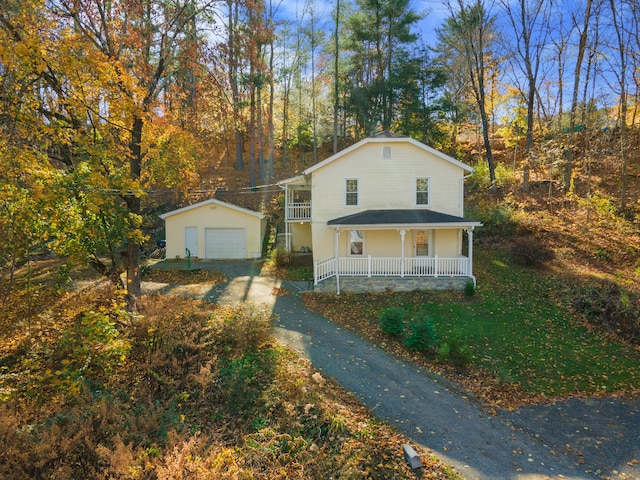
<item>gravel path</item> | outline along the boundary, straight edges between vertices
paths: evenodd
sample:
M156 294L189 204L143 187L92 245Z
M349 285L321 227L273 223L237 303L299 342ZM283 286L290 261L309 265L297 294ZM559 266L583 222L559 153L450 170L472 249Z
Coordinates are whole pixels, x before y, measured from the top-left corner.
M580 400L574 399L553 405L527 407L511 412L501 412L496 416L488 415L476 401L441 377L390 356L325 318L306 309L297 293L306 286L259 275L260 262L215 262L208 266L224 271L229 282L215 287L202 286L170 287L157 284L145 286L147 290L196 297L224 303L250 301L267 305L280 317L274 332L279 341L295 350L326 375L333 377L344 387L354 393L376 414L395 426L414 442L425 447L467 479L538 479L553 478L576 479L607 478L640 479L640 403L616 399ZM287 295L274 295L281 286L294 293Z

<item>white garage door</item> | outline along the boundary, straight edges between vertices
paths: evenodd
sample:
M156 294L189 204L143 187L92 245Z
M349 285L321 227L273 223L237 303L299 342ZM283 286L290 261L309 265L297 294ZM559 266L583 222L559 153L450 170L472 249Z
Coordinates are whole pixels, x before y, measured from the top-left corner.
M213 259L243 259L247 258L246 253L246 237L244 228L207 228L205 231L205 257Z

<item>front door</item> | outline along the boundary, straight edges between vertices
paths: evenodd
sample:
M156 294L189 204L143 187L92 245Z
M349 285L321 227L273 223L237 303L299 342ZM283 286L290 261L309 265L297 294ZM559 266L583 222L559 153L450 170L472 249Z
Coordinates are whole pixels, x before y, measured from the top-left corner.
M198 257L198 227L185 227L185 256Z

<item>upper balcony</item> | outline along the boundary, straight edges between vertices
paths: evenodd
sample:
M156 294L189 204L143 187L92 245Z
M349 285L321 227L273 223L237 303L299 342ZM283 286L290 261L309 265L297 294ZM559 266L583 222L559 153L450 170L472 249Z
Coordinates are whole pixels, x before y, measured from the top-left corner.
M311 221L311 190L309 186L305 185L289 185L286 190L285 205L285 221Z
M288 221L311 221L311 202L304 202L302 203L288 203L286 206L286 215L285 219Z

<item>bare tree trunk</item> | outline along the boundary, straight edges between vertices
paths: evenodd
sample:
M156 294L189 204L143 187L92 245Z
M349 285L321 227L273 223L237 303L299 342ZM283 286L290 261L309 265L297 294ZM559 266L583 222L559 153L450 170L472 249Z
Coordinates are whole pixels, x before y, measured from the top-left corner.
M269 45L269 52L270 56L269 61L269 95L268 118L268 172L267 174L269 179L274 179L274 153L275 149L274 128L273 115L274 117L274 98L275 94L274 71L274 39L272 38Z
M490 191L495 194L497 187L495 173L495 165L490 138L490 123L486 105L487 94L486 83L489 79L487 73L487 50L491 35L493 20L485 8L484 0L475 0L470 7L466 6L463 0L457 0L459 10L457 15L449 4L449 8L465 49L465 57L470 83L481 118L483 134L483 140L490 178Z
M615 0L610 0L610 5L618 46L618 52L620 63L620 70L618 74L618 81L620 88L619 108L620 124L620 137L621 163L620 198L620 209L624 212L627 207L627 175L628 155L626 146L627 138L627 111L628 113L626 80L627 70L627 43L623 38L623 32L622 25L619 24L618 14Z
M333 123L333 152L334 154L338 152L338 124L339 102L339 37L340 15L340 0L336 0L335 26L334 35L334 45L335 49L334 66L334 100Z
M586 44L592 10L592 0L587 0L585 10L583 22L583 27L580 32L578 49L574 73L574 82L570 115L570 136L569 147L567 151L564 176L564 189L567 193L571 187L573 171L573 167L575 152L575 134L579 89L583 59L586 48Z
M238 79L238 68L237 41L235 32L238 16L239 2L232 0L228 0L228 63L229 79L232 96L232 102L236 158L235 162L236 170L241 170L244 168L243 155L243 147L244 137L241 129L240 102Z
M593 43L589 48L589 53L587 63L586 74L584 83L582 100L583 108L581 114L581 129L580 133L581 141L581 149L587 160L587 196L591 195L591 157L588 151L588 137L587 133L589 129L589 124L588 111L590 107L590 102L588 98L588 90L591 78L592 70L594 74L593 82L595 86L595 68L594 64L598 48L599 38L599 30L598 25L599 19L599 15L595 15L596 24L594 30L595 38Z
M136 301L141 295L141 288L140 263L139 252L140 246L134 238L127 239L127 256L126 260L127 282L127 292L128 304L130 311L134 311L136 306ZM141 148L144 122L141 116L136 116L133 120L130 149L130 176L134 181L140 178L142 170L142 150ZM139 193L135 192L131 192L125 196L126 204L133 217L140 217L141 213L141 204ZM138 225L132 225L132 231L138 228Z
M264 153L264 132L262 116L262 81L261 79L256 88L257 104L255 107L257 116L257 133L256 131L258 149L259 179L264 180L265 176Z
M516 41L513 59L526 78L526 86L521 92L526 102L527 108L527 121L525 143L525 156L523 166L523 174L522 191L528 192L529 186L535 115L535 103L538 93L537 87L538 75L542 57L542 47L547 44L549 17L549 0L519 0L518 11L513 3L507 0L502 0L503 7L516 33Z
M311 88L312 110L313 159L313 164L318 163L317 140L317 123L316 100L316 83L315 60L316 36L315 26L316 18L313 8L311 5L310 14L311 30L310 34L311 46Z
M250 113L249 136L249 161L250 177L249 182L251 187L256 187L255 157L256 139L256 116L255 112L256 106L256 88L253 82L250 88ZM250 78L253 78L255 74L255 68L252 61L251 63L250 72Z

